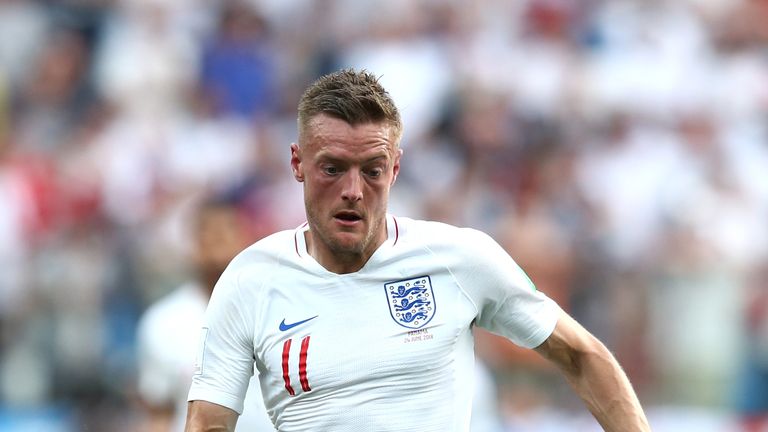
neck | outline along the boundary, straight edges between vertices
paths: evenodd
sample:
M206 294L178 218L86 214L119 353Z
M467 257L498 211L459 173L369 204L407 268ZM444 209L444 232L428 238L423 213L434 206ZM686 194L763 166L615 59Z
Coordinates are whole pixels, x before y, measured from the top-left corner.
M386 240L388 236L385 220L378 234L365 245L362 251L350 251L336 250L321 239L317 239L311 228L305 232L305 239L307 251L322 267L331 272L338 274L342 274L353 273L361 270L375 252Z
M351 253L334 253L330 255L318 254L317 251L310 248L308 251L319 264L329 271L338 274L344 274L356 272L363 268L363 267L373 253L365 253L361 254Z

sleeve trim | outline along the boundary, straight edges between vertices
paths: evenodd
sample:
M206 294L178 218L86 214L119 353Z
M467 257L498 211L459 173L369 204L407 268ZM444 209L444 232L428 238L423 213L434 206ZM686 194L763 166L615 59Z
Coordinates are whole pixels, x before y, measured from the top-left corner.
M520 346L531 349L538 347L548 339L554 331L560 315L560 306L548 297L545 306L540 312L540 313L546 317L542 320L547 324L541 326L541 330L523 342L525 344Z

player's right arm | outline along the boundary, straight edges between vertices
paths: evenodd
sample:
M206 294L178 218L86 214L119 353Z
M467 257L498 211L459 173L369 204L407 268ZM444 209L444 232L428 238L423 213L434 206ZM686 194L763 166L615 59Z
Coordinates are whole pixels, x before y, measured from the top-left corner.
M243 412L243 404L249 382L253 374L254 354L253 337L254 319L253 310L259 307L251 286L242 287L243 276L238 264L234 261L216 284L205 314L198 352L195 363L195 371L189 392L186 431L233 431L239 414Z
M233 432L239 415L237 412L223 406L202 400L195 400L188 403L185 432Z

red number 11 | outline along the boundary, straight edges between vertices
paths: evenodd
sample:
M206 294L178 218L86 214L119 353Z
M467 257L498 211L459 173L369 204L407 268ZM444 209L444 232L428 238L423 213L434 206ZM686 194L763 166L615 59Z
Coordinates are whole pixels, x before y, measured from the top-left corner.
M305 392L311 391L307 376L307 358L310 336L307 336L302 339L299 361L299 378L302 390ZM283 377L286 389L291 396L295 396L295 391L291 385L289 371L289 362L290 350L292 339L289 339L284 342L282 356L282 365Z

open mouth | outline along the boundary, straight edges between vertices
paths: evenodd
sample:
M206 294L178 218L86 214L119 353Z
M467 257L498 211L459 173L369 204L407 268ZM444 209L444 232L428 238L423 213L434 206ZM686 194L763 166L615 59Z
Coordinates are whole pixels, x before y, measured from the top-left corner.
M334 217L339 220L347 222L354 222L362 220L362 218L358 213L351 211L344 211L336 213Z

